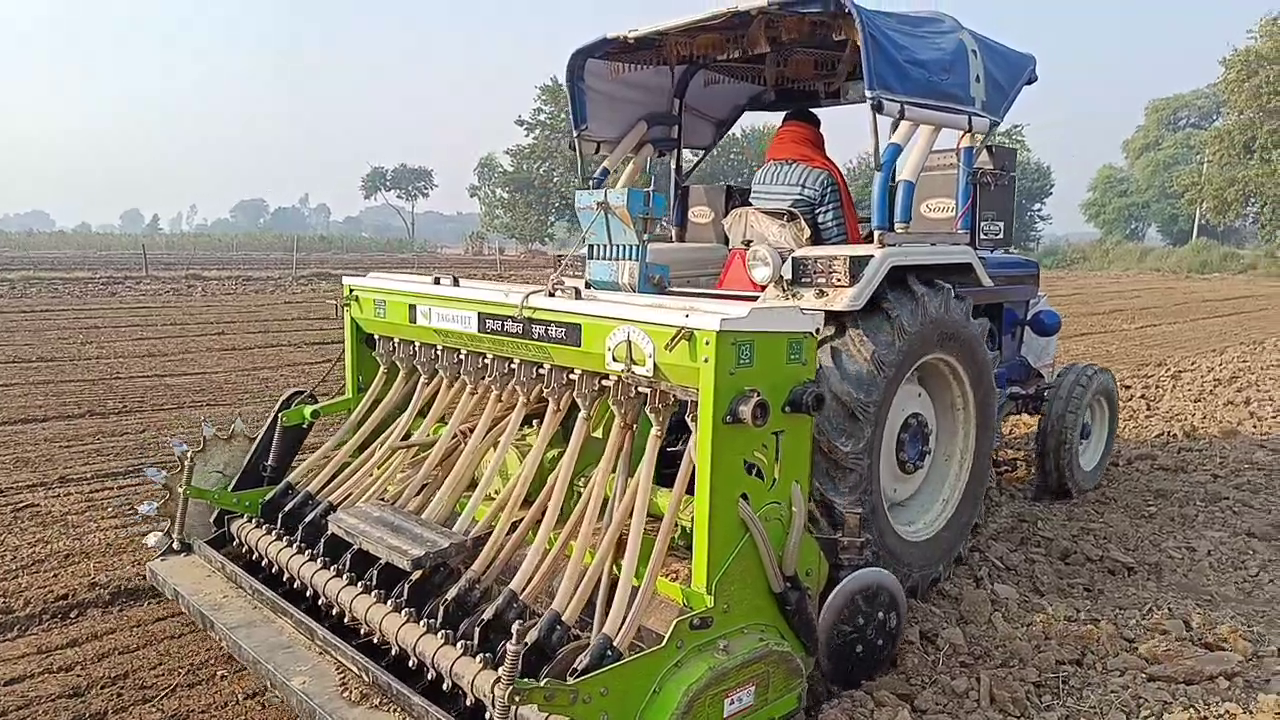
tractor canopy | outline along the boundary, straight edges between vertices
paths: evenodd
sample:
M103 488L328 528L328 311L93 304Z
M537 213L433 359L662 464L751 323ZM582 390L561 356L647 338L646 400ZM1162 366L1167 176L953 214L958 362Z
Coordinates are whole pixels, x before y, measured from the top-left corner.
M934 11L896 12L866 9L849 0L758 0L647 28L608 35L585 45L571 55L566 74L573 131L583 156L611 152L642 119L648 125L647 138L661 154L677 148L704 152L715 146L745 112L774 112L868 102L876 114L968 132L987 132L1002 121L1023 88L1037 81L1035 58L970 30L948 15Z

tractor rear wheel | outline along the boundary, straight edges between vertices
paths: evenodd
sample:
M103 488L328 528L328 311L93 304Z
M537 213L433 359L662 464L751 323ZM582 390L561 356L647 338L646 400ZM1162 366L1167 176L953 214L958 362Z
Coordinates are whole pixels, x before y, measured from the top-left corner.
M861 536L861 547L829 557L835 580L860 566L881 566L897 576L909 594L917 598L948 573L963 550L981 513L997 432L997 395L993 376L994 356L987 347L988 322L972 318L972 304L944 283L908 276L905 282L884 285L861 312L832 319L819 346L817 379L828 400L816 419L812 485L814 534L841 538L854 528Z

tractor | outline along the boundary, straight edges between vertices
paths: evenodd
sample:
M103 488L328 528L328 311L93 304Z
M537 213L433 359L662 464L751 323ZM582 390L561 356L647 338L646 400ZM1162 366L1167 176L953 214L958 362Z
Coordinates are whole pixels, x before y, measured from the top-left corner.
M907 603L947 578L980 518L1003 418L1011 412L1038 416L1036 496L1069 499L1098 487L1113 448L1118 412L1115 378L1093 363L1054 365L1061 318L1041 291L1038 263L1011 252L1018 153L987 141L1021 92L1036 80L1035 60L935 12L878 12L844 0L759 0L663 25L602 37L571 53L565 78L583 183L575 198L581 229L578 245L543 285L516 285L391 271L344 278L338 309L344 320L345 392L324 400L304 388L283 392L262 428L204 426L197 441L173 441L177 469L145 471L164 490L147 577L308 718L382 717L346 698L337 666L377 688L409 717L574 720L617 718L796 718L833 694L858 686L890 667L907 623ZM747 188L688 183L694 170L744 113L858 105L870 110L877 169L868 222L855 243L812 245L803 217L752 205ZM670 187L647 180L658 162L670 163ZM891 127L881 148L878 117Z

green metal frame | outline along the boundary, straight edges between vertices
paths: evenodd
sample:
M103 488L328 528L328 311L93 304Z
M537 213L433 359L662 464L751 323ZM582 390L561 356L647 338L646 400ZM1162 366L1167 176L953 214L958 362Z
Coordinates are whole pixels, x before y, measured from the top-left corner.
M273 490L274 486L238 491L227 490L228 484L211 490L192 485L182 487L181 492L187 497L195 500L199 500L219 509L253 517L257 517L260 513L262 501Z
M724 717L722 702L734 692L751 686L752 704L736 717L777 717L803 708L807 674L813 662L783 617L767 582L758 551L737 511L738 498L746 497L766 529L775 552L780 553L788 530L791 486L796 482L808 498L813 424L809 416L781 412L789 392L816 376L816 337L810 332L716 332L537 310L536 319L576 322L583 326L580 348L506 339L415 324L410 316L415 304L512 315L515 307L362 287L355 280L345 288L345 327L347 396L324 407L323 414L350 409L379 369L365 338L374 334L605 373L605 338L619 325L630 324L644 331L656 346L655 380L698 392L698 461L694 497L691 580L686 586L662 580L657 591L686 609L663 643L574 682L517 681L514 701L537 704L542 711L572 718L631 717ZM809 590L815 608L829 568L814 538L804 533L797 573ZM753 390L769 401L772 412L766 427L726 423L725 416L735 397Z

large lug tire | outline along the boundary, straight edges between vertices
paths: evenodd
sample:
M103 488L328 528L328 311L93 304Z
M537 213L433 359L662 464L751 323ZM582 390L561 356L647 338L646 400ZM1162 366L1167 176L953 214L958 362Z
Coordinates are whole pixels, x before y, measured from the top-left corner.
M1049 500L1073 498L1096 489L1100 484L1114 449L1119 413L1118 389L1114 375L1104 367L1089 363L1072 363L1063 367L1052 382L1039 421L1036 439L1037 472L1033 490L1035 497Z
M857 559L829 557L837 578L860 566L880 566L896 575L910 596L919 597L946 575L962 553L981 514L997 433L997 395L993 374L996 357L987 347L988 322L972 318L972 305L944 283L907 277L907 281L882 287L863 311L831 321L819 348L817 379L828 400L816 419L812 521L816 534L840 537L851 514L858 513L862 545Z

